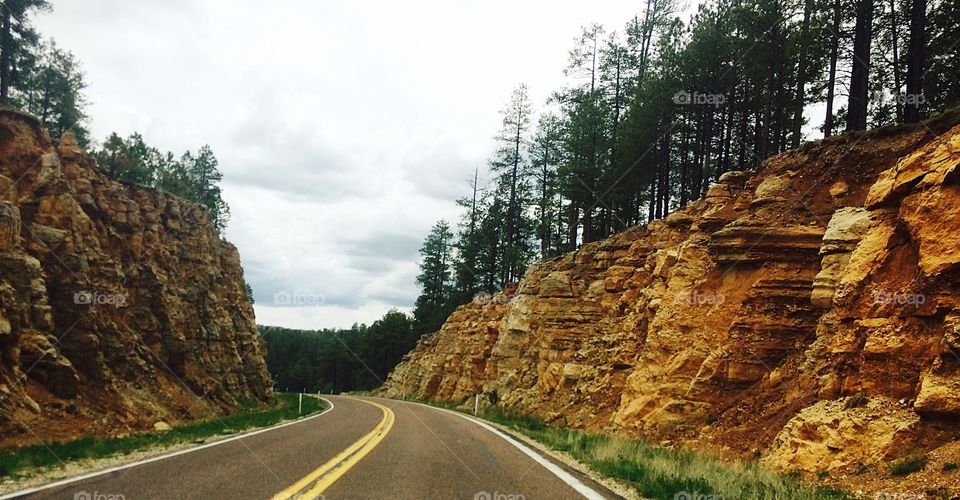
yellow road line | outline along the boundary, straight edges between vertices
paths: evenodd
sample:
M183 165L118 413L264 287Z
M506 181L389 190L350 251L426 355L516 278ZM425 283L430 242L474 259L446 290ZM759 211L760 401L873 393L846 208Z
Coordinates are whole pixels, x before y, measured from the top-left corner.
M395 419L394 411L385 406L375 402L357 399L363 402L378 407L383 413L383 417L379 424L370 432L332 459L325 463L317 469L273 497L274 500L288 500L294 498L298 500L316 498L377 446L385 437L392 427ZM299 493L310 486L314 486L303 494Z

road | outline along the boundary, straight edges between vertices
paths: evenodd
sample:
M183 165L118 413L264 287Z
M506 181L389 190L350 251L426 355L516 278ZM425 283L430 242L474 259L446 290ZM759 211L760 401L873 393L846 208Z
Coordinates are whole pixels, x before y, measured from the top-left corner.
M162 498L227 498L415 499L531 500L538 499L620 498L595 482L556 463L486 425L445 410L407 402L370 398L327 396L334 407L322 415L220 444L147 462L27 493L21 497L87 500L124 500Z

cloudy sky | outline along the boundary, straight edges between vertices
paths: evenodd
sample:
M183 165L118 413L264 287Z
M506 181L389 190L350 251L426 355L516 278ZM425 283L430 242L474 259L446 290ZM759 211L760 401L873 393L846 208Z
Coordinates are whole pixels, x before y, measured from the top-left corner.
M151 145L178 152L210 143L220 160L225 196L233 212L226 236L239 247L246 275L254 290L258 323L307 328L346 327L355 322L372 322L392 306L408 311L418 294L415 282L419 245L433 223L441 217L454 222L459 215L453 200L466 194L473 169L488 159L499 124L499 113L516 84L526 83L538 104L560 85L567 52L583 24L595 21L618 30L638 10L639 2L600 0L520 1L514 0L358 1L336 0L53 0L54 10L35 19L40 31L77 55L88 75L92 133L101 139L110 132L141 132ZM275 303L277 297L305 304L299 308Z

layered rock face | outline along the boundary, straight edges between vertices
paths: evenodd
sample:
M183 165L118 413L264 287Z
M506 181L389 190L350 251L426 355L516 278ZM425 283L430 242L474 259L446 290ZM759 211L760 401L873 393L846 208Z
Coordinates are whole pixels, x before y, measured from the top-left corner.
M518 286L458 308L440 331L424 338L391 375L383 390L386 394L460 402L479 393L484 400L565 425L641 435L663 442L694 445L764 459L776 467L815 472L883 461L954 440L960 418L960 246L960 127L955 114L919 126L845 135L803 146L767 160L754 175L727 171L712 185L704 198L662 220L631 229L558 258L532 266Z
M265 347L257 331L236 248L219 238L200 206L161 192L114 181L102 174L68 134L56 148L34 118L4 109L0 113L0 373L0 442L7 444L71 437L82 434L107 434L152 427L158 421L172 422L223 413L242 402L268 399L272 384L264 362Z

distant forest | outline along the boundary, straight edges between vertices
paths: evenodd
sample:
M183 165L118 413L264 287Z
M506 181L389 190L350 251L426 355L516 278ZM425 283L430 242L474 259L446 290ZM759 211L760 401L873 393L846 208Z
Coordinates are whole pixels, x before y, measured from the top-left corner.
M475 174L469 195L457 201L464 213L454 228L440 220L426 238L418 281L422 291L414 313L427 332L437 329L452 310L481 292L491 293L520 279L531 262L565 253L630 226L660 218L702 196L725 171L755 169L764 159L810 140L843 132L917 121L935 112L955 107L960 99L960 5L956 0L707 0L686 23L677 16L681 4L676 0L645 0L642 11L617 31L591 23L575 39L564 72L567 83L543 103L532 103L526 85L516 87L502 111L502 127L496 134L498 148L489 160L487 175Z
M380 386L394 366L413 348L420 335L412 319L406 314L396 311L391 311L370 326L356 325L349 329L328 329L317 331L294 330L269 326L258 326L268 345L267 365L277 389L282 391L336 393L352 390L369 390Z
M45 0L3 0L0 4L0 103L19 108L37 117L48 130L55 142L64 134L71 131L82 146L89 149L99 169L116 179L162 190L203 205L215 229L222 233L229 218L229 208L222 198L218 183L222 178L215 155L209 146L203 146L195 153L188 151L178 156L148 145L139 133L132 133L126 139L113 132L101 144L91 144L87 113L88 101L84 93L87 87L86 77L80 63L70 51L62 49L52 40L45 40L30 23L30 16L52 10L52 4Z

